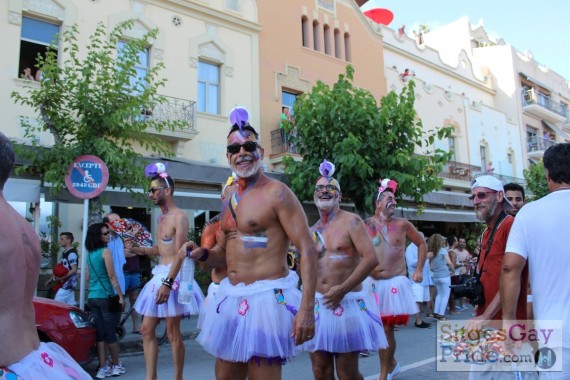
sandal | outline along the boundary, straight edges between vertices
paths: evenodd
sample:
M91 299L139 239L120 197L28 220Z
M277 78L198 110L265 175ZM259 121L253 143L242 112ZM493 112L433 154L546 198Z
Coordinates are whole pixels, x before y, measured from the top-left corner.
M435 318L434 313L426 313L425 316L427 318Z
M445 316L434 313L434 318L435 318L440 321L448 321L448 320Z

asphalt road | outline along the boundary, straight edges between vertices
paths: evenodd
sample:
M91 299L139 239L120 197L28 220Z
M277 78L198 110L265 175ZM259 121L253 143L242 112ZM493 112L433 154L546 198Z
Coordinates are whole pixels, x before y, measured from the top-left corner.
M431 328L425 329L415 328L411 319L410 324L399 329L396 333L397 344L396 357L401 366L401 372L394 378L398 380L410 379L459 380L468 378L468 374L464 372L436 372L436 333L435 320L426 320L430 322L434 322ZM182 330L186 338L185 343L186 350L184 374L184 379L209 380L215 380L214 371L215 359L203 350L194 340L196 319L194 318L182 322ZM139 335L128 334L122 343L123 350L120 356L127 371L120 379L145 379L144 359ZM283 366L283 380L300 380L313 379L311 365L308 353L301 353L289 363ZM158 365L159 380L171 379L173 374L171 350L168 343L160 347ZM361 357L359 363L361 372L367 380L377 379L380 369L379 361L377 353L373 353L368 357ZM472 312L471 308L449 318L453 320L460 319L468 319ZM96 371L97 362L87 365L86 370L93 375ZM129 325L126 331L130 331Z

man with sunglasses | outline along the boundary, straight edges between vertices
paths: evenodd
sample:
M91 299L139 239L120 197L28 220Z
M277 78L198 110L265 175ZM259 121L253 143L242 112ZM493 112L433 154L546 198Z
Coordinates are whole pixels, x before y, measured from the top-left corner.
M198 314L200 305L205 298L194 280L194 297L190 304L182 304L178 302L179 273L182 263L182 259L177 253L186 241L189 225L187 214L175 205L173 197L174 191L174 181L166 171L166 166L160 162L146 166L145 175L151 178L149 197L154 204L160 207L162 212L159 218L156 236L157 244L151 248L145 247L127 247L127 251L143 255L160 255L160 263L152 269L153 276L141 291L135 303L135 311L144 317L141 327L146 368L146 380L155 380L157 376L158 345L155 330L160 318L165 318L169 340L172 350L175 380L183 380L185 349L180 329L180 318Z
M381 317L389 347L380 350L379 354L381 371L380 380L392 379L400 370L400 366L395 358L396 341L394 332L396 325L406 325L409 320L409 315L413 315L419 312L413 292L411 280L406 276L407 265L405 258L406 244L408 240L418 247L418 259L415 272L410 275L413 282L421 283L423 279L423 269L427 254L427 244L415 227L406 219L394 217L397 202L395 196L397 185L396 181L388 179L380 180L380 186L373 196L373 203L376 213L365 221L368 232L377 252L383 252L383 257L379 257L380 264L371 272L369 283L379 305Z
M466 332L473 330L481 332L482 327L501 328L502 315L499 288L501 269L507 241L514 218L506 213L513 208L506 198L502 182L496 177L489 175L484 175L474 179L471 186L473 194L469 197L473 202L477 219L485 223L487 227L483 233L481 250L475 275L480 274L479 278L483 288L484 304L475 307L475 317L468 321L465 328ZM513 374L508 367L499 362L495 363L491 362L472 366L469 379L513 379ZM526 320L526 292L528 284L528 267L521 274L521 292L517 304L517 319Z
M318 259L316 275L317 283L315 303L316 329L315 337L304 345L304 349L309 350L315 379L333 379L336 371L338 379L362 379L358 366L359 352L377 351L388 346L377 306L369 290L361 284L378 263L374 248L361 218L357 215L340 209L341 191L339 182L331 176L334 172L325 172L321 171L321 176L316 183L314 193L314 201L321 218L311 228L317 242ZM321 166L328 164L333 165L325 160Z
M224 210L221 221L221 233L213 248L199 247L193 242L189 242L179 253L184 256L186 247L192 250L190 257L211 266L227 266L227 277L221 281L216 296L216 301L205 305L205 316L200 334L197 339L207 352L217 357L216 366L216 377L226 379L281 379L281 364L294 356L296 347L314 336L314 311L316 251L301 204L287 186L266 176L262 170L263 149L259 145L257 132L248 122L247 110L243 118L236 120L236 113L244 108L236 108L230 115L233 125L227 137L227 157L230 167L237 176L237 187L230 196L229 206ZM287 267L287 253L290 240L301 252L301 274L303 285L303 294L297 289L298 275Z

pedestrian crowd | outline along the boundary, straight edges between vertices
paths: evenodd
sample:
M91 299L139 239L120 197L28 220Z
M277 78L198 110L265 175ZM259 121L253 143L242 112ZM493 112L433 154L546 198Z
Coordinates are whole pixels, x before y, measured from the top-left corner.
M227 137L227 159L233 174L224 185L221 196L222 212L205 226L201 242L187 240L189 225L187 214L174 203L175 184L165 164L155 163L146 166L150 200L161 209L154 246L145 246L124 242L113 227L120 217L112 212L99 223L89 226L85 243L89 290L88 303L96 326L98 368L95 378L122 375L126 370L120 360L115 329L127 298L134 305L133 332L142 334L147 380L157 380L158 345L155 330L160 319L165 319L176 380L183 379L185 350L180 329L180 319L198 314L200 331L196 341L215 358L216 379L281 379L281 366L301 350L310 352L314 379L363 379L358 366L358 356L378 352L381 380L392 379L400 372L395 331L413 316L415 328L430 328L427 318L445 321L447 307L451 314L464 309L468 301L476 306L466 325L466 330L479 330L486 326L505 327L527 318L527 296L530 278L534 316L537 324L570 316L570 283L561 281L570 262L562 221L570 215L570 144L558 144L545 151L544 162L550 195L524 206L524 188L511 184L504 187L500 180L490 174L476 177L470 189L476 217L487 226L472 255L466 248L466 238L433 234L426 239L408 220L396 217L397 180L382 178L371 198L374 214L366 219L340 208L341 184L334 176L335 164L325 159L315 171L314 200L320 219L310 227L300 202L286 185L263 174L264 149L244 107L235 107L230 116L232 124ZM39 271L39 240L27 222L12 209L3 197L2 189L15 163L11 143L0 133L0 211L7 216L0 234L4 243L0 249L2 302L13 307L0 309L0 329L4 342L0 349L0 378L29 379L91 379L58 345L40 343L35 330L32 300ZM64 272L49 279L50 283L61 283L55 298L74 305L78 255L70 233L60 234ZM563 324L562 372L539 372L542 379L567 379L570 375L570 326ZM197 283L182 279L191 263L211 272L212 282L205 299ZM482 370L469 372L470 379L492 379L513 378L513 371L505 371L492 361ZM152 278L140 289L139 265L132 260L142 256L158 256L159 264L152 270ZM516 371L520 378L538 378L538 371Z

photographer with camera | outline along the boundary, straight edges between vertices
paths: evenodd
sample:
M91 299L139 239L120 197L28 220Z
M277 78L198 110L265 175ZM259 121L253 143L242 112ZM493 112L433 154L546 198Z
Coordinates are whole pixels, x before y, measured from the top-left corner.
M506 199L502 182L494 176L484 175L473 180L471 200L473 201L476 217L487 225L482 237L482 246L475 274L469 281L451 289L457 297L464 295L476 306L475 310L476 316L468 321L465 327L466 331L475 330L479 331L483 327L502 328L502 321L501 302L499 288L502 263L508 237L514 218L506 213L512 206ZM509 372L490 372L499 370L490 362L483 372L479 366L479 372L470 372L469 380L493 378L491 379L513 378L513 374ZM528 267L521 274L521 291L517 303L516 318L520 320L526 320L526 292L528 281Z
M463 291L466 295L476 306L476 316L470 320L466 326L467 330L478 330L489 321L500 321L502 317L499 289L501 268L508 237L514 218L505 213L513 207L506 199L502 182L498 178L488 175L476 177L472 183L472 194L470 198L473 202L477 219L486 222L487 228L483 231L481 253L473 279L478 279L465 284L466 286L454 291ZM526 319L526 292L528 281L528 268L522 272L521 285L522 292L517 304L517 319L522 320ZM481 288L476 284L480 282ZM482 293L477 289L482 289ZM500 327L499 322L496 327Z

